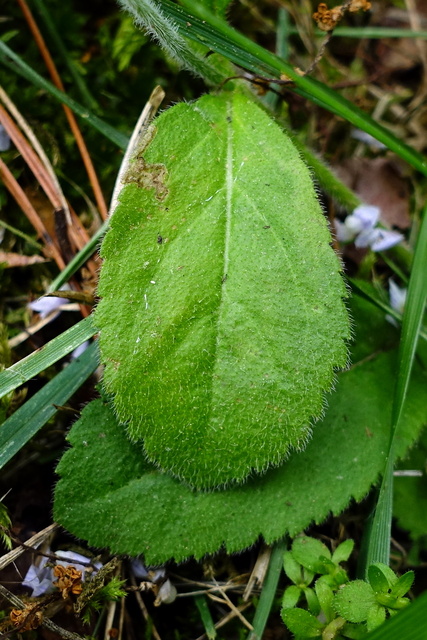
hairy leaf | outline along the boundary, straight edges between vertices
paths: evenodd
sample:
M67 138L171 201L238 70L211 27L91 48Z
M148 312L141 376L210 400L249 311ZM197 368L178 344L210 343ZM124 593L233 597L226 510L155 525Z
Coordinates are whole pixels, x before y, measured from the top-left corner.
M320 522L331 512L336 514L346 507L352 497L360 501L382 470L384 453L388 444L390 424L390 398L394 377L394 360L392 355L381 355L339 375L338 386L323 421L316 427L312 440L304 452L294 454L282 467L250 480L245 485L208 493L191 490L146 462L137 447L128 440L109 406L98 399L87 406L80 419L70 431L69 438L72 448L66 452L58 467L61 478L56 488L55 519L77 536L98 547L110 547L113 552L133 555L144 554L148 564L162 563L173 557L179 562L192 555L198 558L216 551L223 545L230 554L253 544L261 534L269 544L280 538L287 532L293 537L313 521ZM415 368L396 452L400 457L417 435L422 424L427 420L426 375Z
M342 298L346 295L337 258L329 245L330 236L307 169L289 138L252 100L238 93L204 97L193 104L181 104L163 113L143 141L126 181L101 250L104 261L99 288L101 299L94 320L101 330L100 345L107 390L113 393L116 412L133 441L142 441L149 459L195 487L206 488L243 480L254 468L257 472L282 461L293 448L301 448L309 438L311 418L320 416L324 407L324 390L331 388L335 367L346 364L349 322Z

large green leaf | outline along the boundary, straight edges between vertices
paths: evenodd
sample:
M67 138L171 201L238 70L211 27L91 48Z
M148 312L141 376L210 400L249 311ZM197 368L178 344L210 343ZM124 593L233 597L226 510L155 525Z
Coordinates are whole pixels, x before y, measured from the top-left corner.
M246 478L253 468L259 472L282 461L292 448L300 448L308 440L311 419L322 414L325 391L332 386L335 367L346 365L349 324L343 299L346 292L340 273L340 263L329 245L330 236L307 169L290 140L252 100L238 93L204 97L193 104L180 104L162 114L144 141L128 174L102 248L103 264L99 288L101 299L94 319L101 332L100 344L107 390L115 394L114 405L132 440L143 440L148 458L196 487L211 487Z
M366 360L339 376L337 388L323 421L317 425L311 441L304 452L294 454L283 466L251 479L244 485L210 493L194 491L156 469L144 460L137 448L127 439L109 406L98 400L88 405L68 436L72 447L65 454L58 467L61 478L56 489L54 517L75 535L87 540L96 547L110 547L113 552L135 555L144 553L147 563L162 563L172 557L180 561L192 555L199 558L224 546L228 552L235 552L253 544L260 534L270 544L288 532L292 537L313 522L320 522L331 512L336 514L346 507L352 497L362 499L382 471L390 433L391 401L395 367L395 353ZM415 367L396 447L396 454L402 456L427 419L426 374Z

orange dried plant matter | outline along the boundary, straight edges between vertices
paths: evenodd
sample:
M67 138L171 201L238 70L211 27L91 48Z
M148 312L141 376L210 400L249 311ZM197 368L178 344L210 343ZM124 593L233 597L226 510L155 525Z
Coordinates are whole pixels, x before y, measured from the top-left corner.
M41 625L43 618L43 613L38 609L39 605L37 604L26 604L23 609L13 609L10 613L10 620L15 627L19 628L20 631L27 631L35 629Z
M58 565L53 570L54 575L58 578L53 584L56 587L61 591L63 599L67 599L70 594L79 595L82 591L82 572L77 570L76 568L70 565L63 567L65 566Z
M356 12L360 10L366 11L371 8L371 3L366 0L351 0L351 2L347 2L341 5L329 9L325 2L318 5L317 12L313 13L313 18L317 23L318 28L324 31L332 31L337 25L343 16L346 10L352 12Z

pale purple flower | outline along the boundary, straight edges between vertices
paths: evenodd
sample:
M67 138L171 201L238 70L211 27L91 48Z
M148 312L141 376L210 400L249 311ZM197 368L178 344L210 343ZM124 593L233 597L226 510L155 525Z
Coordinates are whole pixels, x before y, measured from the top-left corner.
M88 347L90 343L89 341L86 341L81 344L72 352L70 356L71 360L75 360L82 355L82 354Z
M0 124L0 152L3 152L9 150L11 145L11 140L6 130L3 125Z
M336 234L338 241L346 243L353 241L357 248L370 248L374 251L384 251L396 245L404 239L403 235L394 231L390 231L377 227L380 217L380 210L377 206L363 204L359 206L342 222L335 220Z
M54 589L53 583L56 579L53 573L52 563L47 557L42 557L38 565L32 564L29 568L22 583L23 586L32 589L31 597L36 597L45 594L51 593ZM55 561L55 565L66 566L72 565L77 570L82 572L82 581L85 581L85 574L90 563L93 576L103 565L99 562L91 563L90 559L80 554L70 551L61 551L54 552L58 559Z
M41 319L43 319L62 305L67 303L66 299L54 296L43 296L38 299L28 304L29 308L39 314ZM64 285L60 290L69 290L70 287L68 285Z
M371 135L359 129L353 129L351 132L351 137L359 141L369 145L376 149L385 149L386 146Z
M400 314L403 314L407 293L407 289L399 287L391 278L389 281L389 291L390 305L392 309L396 311ZM398 323L394 317L389 314L386 315L386 320L392 324L396 327L398 327Z
M404 309L405 304L407 295L407 289L400 287L391 279L389 281L389 290L390 306L396 311L402 314Z

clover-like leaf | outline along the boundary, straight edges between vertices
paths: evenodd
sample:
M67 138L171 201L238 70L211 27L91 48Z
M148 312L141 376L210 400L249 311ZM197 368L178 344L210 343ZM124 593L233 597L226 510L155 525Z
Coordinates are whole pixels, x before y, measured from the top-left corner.
M307 611L302 609L297 608L295 609L282 609L282 618L287 627L298 637L313 638L321 637L324 626L317 618Z
M328 548L320 540L307 536L303 536L295 539L292 544L292 554L295 560L307 569L316 573L323 573L325 568L325 562L330 561L331 554Z
M331 587L327 584L328 583L321 578L316 581L315 587L315 591L321 608L326 618L327 622L330 622L334 616L334 612L332 606L333 601L334 597L334 593Z
M114 396L115 411L133 441L139 441L150 461L197 488L207 488L245 479L252 470L260 472L283 461L292 449L301 449L309 439L312 421L324 412L324 391L332 387L335 368L346 365L349 322L343 299L346 295L339 261L330 246L330 234L307 169L289 137L249 97L238 93L226 93L216 96L205 96L192 104L180 104L164 112L143 139L129 170L100 253L104 259L99 286L100 302L94 318L100 330L101 361L105 364L104 385Z
M354 546L354 540L348 539L338 545L338 546L335 550L332 555L332 561L336 564L347 561L351 554L353 550Z
M396 575L392 570L392 569L383 563L374 563L368 567L368 579L375 593L388 593L392 586L396 583L398 579Z
M411 588L414 581L415 575L413 571L408 571L399 578L396 583L392 586L391 593L394 597L399 598L403 597Z
M370 584L362 580L354 580L343 585L339 590L335 596L333 606L337 613L349 622L358 623L367 621L370 610L378 606L376 601L374 592Z
M293 608L296 606L301 596L302 592L301 588L300 588L295 585L289 585L285 590L283 596L282 602L282 606L284 609Z
M368 612L366 620L367 626L368 631L372 631L381 625L385 621L386 617L386 609L380 605L376 604L371 607Z

